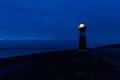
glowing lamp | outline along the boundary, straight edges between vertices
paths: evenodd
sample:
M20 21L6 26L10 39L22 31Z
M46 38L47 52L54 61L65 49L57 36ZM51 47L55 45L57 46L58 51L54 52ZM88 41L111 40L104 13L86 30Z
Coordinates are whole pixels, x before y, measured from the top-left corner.
M81 23L78 28L78 29L85 28L87 26L83 23Z

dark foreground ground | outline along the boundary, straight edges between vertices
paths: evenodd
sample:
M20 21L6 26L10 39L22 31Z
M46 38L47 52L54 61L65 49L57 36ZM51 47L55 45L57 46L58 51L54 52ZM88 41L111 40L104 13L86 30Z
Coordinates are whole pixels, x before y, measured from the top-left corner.
M15 57L0 59L0 80L120 80L120 66L112 63L104 58L94 55L96 54L91 54L87 52L79 52L76 50L67 50L65 51L61 51L51 52L40 54L27 55L23 56Z

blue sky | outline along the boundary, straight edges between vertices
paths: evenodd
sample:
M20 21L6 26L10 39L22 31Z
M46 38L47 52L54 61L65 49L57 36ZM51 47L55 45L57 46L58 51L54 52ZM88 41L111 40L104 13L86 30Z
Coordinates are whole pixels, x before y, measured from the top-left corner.
M87 40L91 42L101 42L101 41L105 43L107 42L111 43L112 42L119 42L120 40L120 10L119 12L120 5L120 1L118 0L0 0L0 39L8 38L9 39L32 39L51 40L77 40L79 35L78 26L81 21L84 21L87 25L88 29L87 30Z

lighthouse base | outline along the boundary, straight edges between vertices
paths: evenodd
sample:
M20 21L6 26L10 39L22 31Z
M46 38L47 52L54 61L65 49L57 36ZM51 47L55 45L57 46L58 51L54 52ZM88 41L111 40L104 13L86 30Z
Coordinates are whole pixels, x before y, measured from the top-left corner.
M76 50L79 52L84 52L88 50L78 50L80 49Z

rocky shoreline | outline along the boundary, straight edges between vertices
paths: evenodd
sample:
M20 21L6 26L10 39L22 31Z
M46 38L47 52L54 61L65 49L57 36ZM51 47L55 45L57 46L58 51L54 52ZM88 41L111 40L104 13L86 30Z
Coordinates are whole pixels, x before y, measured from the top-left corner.
M64 51L60 51L50 52L39 54L40 53L36 54L20 56L13 57L0 59L0 79L3 80L120 80L120 66L112 63L104 58L89 53L84 51L85 52L79 52L76 50L68 50Z

